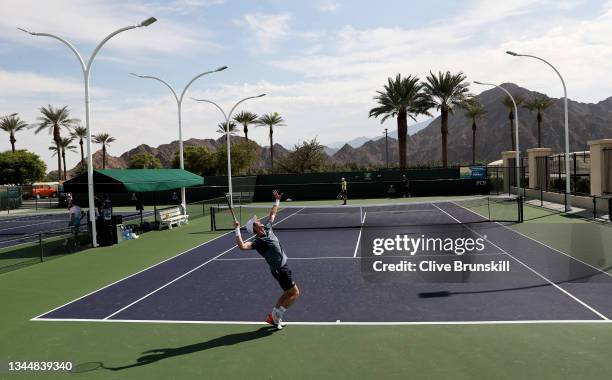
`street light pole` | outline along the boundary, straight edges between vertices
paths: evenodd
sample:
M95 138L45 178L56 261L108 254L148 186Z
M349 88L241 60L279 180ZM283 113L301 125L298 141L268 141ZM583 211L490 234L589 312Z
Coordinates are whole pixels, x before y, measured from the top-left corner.
M193 100L212 104L214 106L222 113L226 123L227 158L228 185L229 195L229 206L233 208L232 180L231 167L230 130L229 124L232 115L237 106L245 101L250 99L259 98L264 96L267 94L261 94L256 96L247 97L239 101L230 109L229 113L226 114L222 108L216 103L210 100L202 99L198 99L192 98Z
M94 193L93 174L93 167L91 138L90 117L89 85L90 75L92 64L96 56L105 43L114 36L122 32L140 27L146 27L157 21L155 17L150 17L139 24L121 28L113 32L103 39L96 47L86 63L81 55L71 43L64 39L53 34L32 32L21 28L16 28L33 36L38 36L49 37L58 40L68 47L75 55L80 63L84 79L85 113L87 136L86 135L87 147L87 167L88 189L88 199L89 219L91 223L92 247L98 247L97 240L95 217Z
M179 144L179 153L180 169L184 169L184 153L182 133L182 101L187 90L191 85L194 82L201 77L205 75L225 70L228 66L222 66L215 70L204 72L197 75L188 82L179 96L172 86L160 78L149 75L140 75L133 73L129 73L132 75L139 78L157 80L167 87L171 92L175 99L177 104L178 118ZM185 188L181 187L181 205L183 210L186 214L186 201Z
M571 201L570 196L571 192L570 181L571 172L569 154L570 156L569 139L568 105L567 92L565 81L559 71L551 63L544 59L533 55L524 54L520 54L510 51L506 51L508 55L519 57L530 57L539 60L543 62L553 69L561 81L564 93L564 112L565 134L565 170L566 174L565 203L565 211L567 212L571 211Z
M386 159L386 168L389 169L389 164L388 147L388 128L386 128L384 129L385 135L385 141Z
M516 172L516 176L517 196L520 195L521 186L520 163L520 147L519 143L518 120L518 109L515 101L512 95L504 88L498 85L476 81L474 81L475 84L484 85L495 87L500 89L506 93L512 101L514 109L515 119L515 131L516 149L515 164Z

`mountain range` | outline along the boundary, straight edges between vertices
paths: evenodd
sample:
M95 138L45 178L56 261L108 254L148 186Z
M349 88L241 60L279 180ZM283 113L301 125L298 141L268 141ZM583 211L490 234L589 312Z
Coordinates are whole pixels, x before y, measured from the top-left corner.
M500 89L491 89L480 93L477 98L488 112L477 124L476 152L477 162L491 162L501 158L500 152L511 149L509 111L502 102L505 94ZM570 150L575 151L585 150L587 140L604 138L612 138L612 97L596 103L585 103L569 100ZM329 157L328 162L341 166L358 167L383 167L385 163L385 137L370 138L360 137L341 144L335 143L329 144L326 150ZM411 134L408 138L408 161L410 166L439 163L441 152L440 117L409 127ZM466 163L471 161L472 121L465 117L463 109L457 108L449 119L448 156L451 163ZM564 145L564 126L563 99L551 98L553 104L543 113L542 134L544 147L552 148L554 152L562 152ZM178 149L178 141L156 147L141 144L117 157L107 156L107 167L116 168L128 167L131 157L139 153L148 152L159 158L164 167L170 167L175 153ZM518 114L520 147L522 151L537 146L537 129L536 114L524 108L520 108ZM523 88L511 83L501 85L515 96L519 96L525 99L542 94ZM396 166L399 158L396 131L394 136L392 131L388 140L389 160L392 166ZM223 140L217 139L191 139L184 141L184 145L205 146L214 152ZM261 147L259 167L269 167L269 147ZM281 160L289 151L278 143L274 145L275 159ZM101 167L101 151L94 153L94 167ZM236 135L233 139L243 139Z

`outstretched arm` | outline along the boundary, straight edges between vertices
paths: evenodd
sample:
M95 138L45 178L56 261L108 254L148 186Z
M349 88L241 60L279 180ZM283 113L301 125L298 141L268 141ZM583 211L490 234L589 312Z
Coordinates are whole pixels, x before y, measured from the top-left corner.
M275 202L270 212L269 219L271 223L273 223L279 207L281 198L283 193L279 193L277 190L273 190L273 195L275 199Z
M242 239L240 231L240 224L238 221L234 220L235 233L236 237L235 236L236 243L239 249L242 250L248 250L252 249L252 242L244 242Z

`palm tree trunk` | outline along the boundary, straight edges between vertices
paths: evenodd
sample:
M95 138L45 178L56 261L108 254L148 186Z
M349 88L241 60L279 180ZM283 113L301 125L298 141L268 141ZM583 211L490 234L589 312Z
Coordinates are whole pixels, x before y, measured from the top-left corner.
M106 148L104 144L103 146L103 169L105 169L106 159Z
M64 172L64 179L67 179L66 160L66 158L65 149L62 149L63 168Z
M10 138L10 142L12 147L12 151L14 154L15 150L15 144L16 140L13 133L11 131Z
M514 117L513 113L510 113L509 119L510 121L510 127L511 145L511 150L514 151L515 151L516 147L515 143L514 128L513 126L514 122Z
M271 167L271 171L273 171L274 160L273 151L273 130L271 125L270 128L269 135L270 145L270 149Z
M407 165L407 116L405 111L398 113L397 120L398 129L398 133L399 155L400 155L399 160L400 169L402 170L406 169Z
M57 142L56 142L58 166L58 181L61 181L62 179L62 168L61 155L61 151L60 144Z
M441 111L441 120L442 154L442 163L443 167L447 167L448 165L447 147L448 127L448 113L449 113L447 109L443 108Z
M475 165L476 147L476 123L477 122L473 121L472 128L472 165Z
M247 154L250 158L250 150L251 148L249 143L248 134L248 126L245 124L243 129L245 137L247 152ZM249 176L251 168L251 163L249 163L247 169L247 173Z
M56 145L57 150L58 170L58 180L62 180L62 172L61 151L60 145L61 141L61 137L59 127L58 125L54 125L53 130L53 138Z
M541 142L541 130L542 116L540 111L539 110L537 115L538 133L538 148L540 148L542 147Z
M81 156L81 168L85 167L84 166L84 152L83 143L83 139L81 138L79 142L80 146Z

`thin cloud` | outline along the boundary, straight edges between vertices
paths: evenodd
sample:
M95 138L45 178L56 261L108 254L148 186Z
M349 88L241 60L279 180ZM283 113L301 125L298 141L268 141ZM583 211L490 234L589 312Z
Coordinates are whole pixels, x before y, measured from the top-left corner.
M249 30L253 35L252 41L256 45L250 50L253 52L261 52L268 53L272 52L277 45L282 40L288 36L290 32L290 22L292 18L291 14L287 12L272 14L271 13L254 13L244 14L241 21Z
M319 12L328 13L334 13L338 11L340 7L340 3L336 1L323 1L318 4L317 9Z

